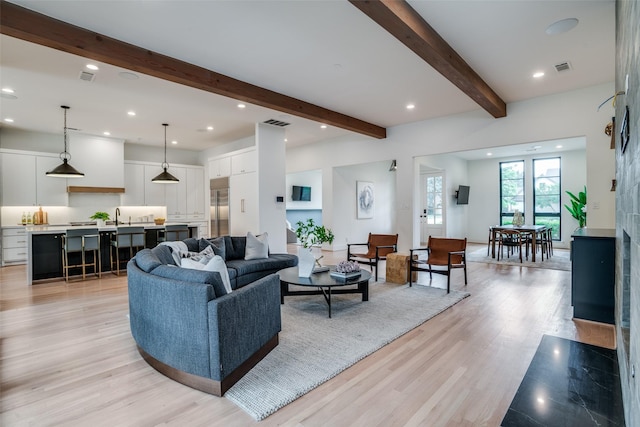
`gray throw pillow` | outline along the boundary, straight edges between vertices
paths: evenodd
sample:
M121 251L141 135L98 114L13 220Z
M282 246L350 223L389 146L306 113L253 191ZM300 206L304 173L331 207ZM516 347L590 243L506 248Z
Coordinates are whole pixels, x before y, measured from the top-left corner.
M226 261L226 254L225 241L223 237L217 237L219 238L207 239L201 238L199 241L199 249L200 251L204 250L207 246L212 246L215 255L219 255L222 259Z
M262 259L268 258L268 252L269 248L268 243L268 235L266 232L260 235L255 236L249 231L246 238L245 260Z

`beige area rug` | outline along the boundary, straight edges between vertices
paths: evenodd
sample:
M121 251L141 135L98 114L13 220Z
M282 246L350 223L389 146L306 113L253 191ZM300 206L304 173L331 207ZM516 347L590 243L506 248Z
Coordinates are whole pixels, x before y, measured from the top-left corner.
M565 249L560 249L554 248L554 252L552 256L541 261L540 252L537 253L535 262L531 262L531 254L528 261L523 255L523 262L520 264L519 254L511 254L509 258L506 257L506 249L505 252L505 257L499 260L490 256L492 255L487 256L487 249L485 245L482 249L477 249L467 253L467 261L472 262L479 262L484 263L531 267L570 271L571 270L570 251Z
M322 296L287 296L282 307L282 328L279 345L224 395L233 402L257 420L261 420L335 376L355 363L467 297L469 293L456 291L446 294L446 290L418 285L396 285L377 282L370 285L369 302L362 302L360 294L332 295L332 318L328 319L328 308Z

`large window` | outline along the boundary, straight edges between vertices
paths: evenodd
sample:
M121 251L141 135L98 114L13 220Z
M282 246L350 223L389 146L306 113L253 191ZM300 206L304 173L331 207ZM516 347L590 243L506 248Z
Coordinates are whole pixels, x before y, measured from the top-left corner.
M553 231L552 237L555 241L560 239L561 221L561 206L560 157L555 158L541 159L533 159L533 164L534 220L534 224L539 225L546 225L551 227Z
M501 225L512 224L515 209L524 214L524 161L500 162L500 221Z

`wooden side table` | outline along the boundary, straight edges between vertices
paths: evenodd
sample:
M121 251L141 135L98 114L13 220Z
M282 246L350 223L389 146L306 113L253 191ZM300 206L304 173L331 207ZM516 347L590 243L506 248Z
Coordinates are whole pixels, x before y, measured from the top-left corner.
M386 282L401 284L409 283L409 264L410 254L399 252L387 254L386 267ZM417 272L414 272L414 281L417 281Z

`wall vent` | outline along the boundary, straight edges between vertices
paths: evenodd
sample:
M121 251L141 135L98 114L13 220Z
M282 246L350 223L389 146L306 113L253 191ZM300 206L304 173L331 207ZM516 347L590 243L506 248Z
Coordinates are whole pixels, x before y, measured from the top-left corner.
M282 127L284 127L289 125L291 124L283 121L279 121L274 119L270 119L263 122L263 123L277 126Z
M565 62L564 62L554 65L555 68L558 73L562 72L569 71L572 69L571 64L567 61Z
M79 76L80 80L91 82L95 79L95 74L90 72L85 71L81 71Z

